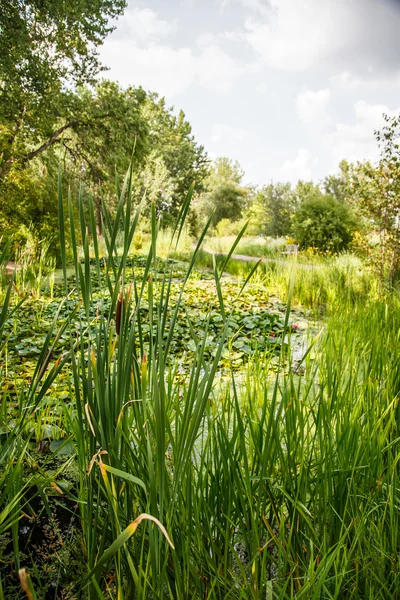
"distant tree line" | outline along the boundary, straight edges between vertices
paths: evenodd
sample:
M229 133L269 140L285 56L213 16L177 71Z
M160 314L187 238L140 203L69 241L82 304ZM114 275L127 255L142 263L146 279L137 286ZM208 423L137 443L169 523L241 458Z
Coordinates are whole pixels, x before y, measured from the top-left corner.
M244 174L239 165L226 158L219 158L212 164L210 176L205 181L206 190L197 197L197 210L200 216L200 223L213 210L213 224L216 229L235 232L241 228L243 220L251 220L248 231L255 235L270 237L294 237L301 247L313 247L326 251L340 251L346 248L352 240L352 234L356 228L355 216L348 202L350 166L345 162L341 162L339 174L327 177L321 184L299 181L294 187L289 183L270 183L261 187L244 186L242 182ZM218 226L222 221L224 226Z
M226 158L219 158L211 165L211 172L206 181L206 190L198 196L196 209L201 221L213 210L215 232L221 234L238 233L246 220L250 220L247 232L253 235L293 238L303 250L309 248L324 252L336 253L350 249L364 255L379 270L381 277L391 281L400 277L400 117L389 117L384 115L385 124L381 131L376 131L375 136L381 151L380 158L376 163L362 162L351 164L346 161L341 162L337 173L330 175L319 183L299 181L294 187L289 183L271 183L258 188L243 185L243 172L238 164Z

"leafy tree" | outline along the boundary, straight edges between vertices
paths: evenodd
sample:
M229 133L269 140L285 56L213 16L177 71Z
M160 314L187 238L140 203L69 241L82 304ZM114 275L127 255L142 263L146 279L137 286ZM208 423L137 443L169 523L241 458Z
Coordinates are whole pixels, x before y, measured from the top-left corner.
M141 104L146 100L146 94L142 89L130 88L122 91L116 83L104 80L94 88L81 88L76 92L60 92L57 98L58 104L51 116L44 120L33 130L26 126L15 132L13 143L13 156L3 162L3 174L12 167L24 167L32 160L55 147L60 147L78 162L82 161L96 179L102 179L105 171L112 165L121 168L121 158L125 161L126 152L131 153L134 145L136 154L140 157L144 152L144 139L147 134L147 126L141 114Z
M208 159L203 147L195 142L190 126L182 111L176 116L156 94L149 94L140 88L121 89L116 83L105 81L95 84L95 77L101 69L96 48L113 28L109 22L122 13L127 0L11 0L0 4L0 50L2 57L0 65L0 218L11 223L40 224L53 212L47 192L52 186L45 183L47 173L54 175L56 165L62 160L67 183L77 182L94 190L100 231L101 215L100 188L110 204L114 189L115 173L124 173L132 157L134 161L136 198L141 198L145 190L150 201L155 201L160 214L175 215L192 182L196 182L199 192L204 189L203 183L208 174ZM40 180L43 185L35 186L29 184Z
M147 136L148 128L142 114L142 107L147 95L142 89L129 88L122 91L116 83L105 81L90 89L82 87L76 92L60 92L58 96L58 112L54 113L35 130L24 127L15 133L13 144L13 156L0 178L0 211L8 215L11 223L18 219L21 223L32 222L41 227L48 214L54 212L56 204L56 194L52 194L51 199L43 197L43 185L37 186L37 193L32 194L27 175L33 180L45 181L47 174L53 178L53 183L48 185L53 189L57 178L57 166L62 160L66 180L103 188L106 195L115 179L115 169L120 172L126 170L134 148L134 158L141 165L148 152ZM100 225L100 195L96 193L98 220ZM33 208L39 204L48 206L51 202L53 206L41 211ZM26 192L15 195L15 202L9 202L17 188Z
M301 180L297 184L293 191L295 197L298 204L299 204L307 200L318 199L321 197L321 190L319 186L313 182L305 182Z
M231 183L223 183L216 188L209 196L208 201L210 208L214 209L213 225L217 225L222 219L228 219L235 222L241 218L247 195L247 193L245 189Z
M208 160L203 147L198 145L191 134L191 129L182 112L176 117L156 95L147 93L141 88L130 87L123 89L113 82L103 80L94 87L80 87L77 91L60 92L58 113L41 125L44 139L37 140L35 150L30 151L39 133L23 128L16 136L14 142L15 159L0 179L0 210L13 222L17 221L40 224L49 212L33 210L37 202L37 194L32 194L28 191L25 169L36 180L35 168L42 176L51 173L56 182L58 165L61 160L64 167L64 181L73 186L81 185L93 191L97 210L98 233L101 234L101 210L100 189L111 211L113 207L116 172L122 175L126 170L132 157L134 161L134 190L137 203L145 194L149 204L155 200L159 214L174 217L193 180L197 180L200 190L208 171ZM15 202L9 204L10 190L16 189L16 182L23 182L27 193L15 194ZM56 132L45 139L45 127ZM56 193L52 201L55 208Z
M147 143L160 168L162 162L165 174L169 176L164 180L163 187L169 189L167 198L165 188L162 194L163 199L159 207L159 212L173 219L178 214L179 208L190 187L194 181L197 193L201 193L205 190L206 182L210 172L208 156L203 146L196 143L191 127L183 111L179 111L178 115L174 114L173 109L166 106L165 99L160 97L156 94L150 92L143 107L142 115L149 128ZM149 175L152 170L147 169ZM144 193L141 188L140 193Z
M214 160L207 182L207 188L210 190L214 190L219 186L223 184L232 184L240 186L244 176L244 172L237 161L233 161L226 157L219 157Z
M307 198L301 203L294 216L293 227L295 238L302 248L312 247L323 251L338 252L347 249L353 238L353 234L356 228L356 221L351 209L331 196L324 195L320 192L319 197L315 196L310 198Z
M49 84L55 81L72 81L80 83L93 79L100 69L96 48L101 44L105 36L113 30L109 20L122 14L127 0L8 0L0 5L0 51L2 58L0 65L0 77L3 83L2 92L6 97L7 91L31 91L41 96L49 91Z
M339 173L330 175L325 178L322 185L325 193L332 196L337 200L341 202L347 202L351 193L350 185L352 166L346 161L344 160L339 163Z
M297 206L297 199L289 183L284 184L280 183L274 184L272 183L258 190L251 200L249 212L250 219L254 220L257 233L268 236L278 237L287 235L291 232L292 224L292 218Z
M378 267L383 278L387 273L391 282L400 275L400 116L392 117L384 115L385 125L381 131L376 131L375 136L381 150L380 160L374 165L368 162L359 164L353 169L352 178L352 200L358 213L363 217L369 225L369 229L376 232L379 242L374 248L371 244L364 244L371 258Z
M209 217L211 212L214 212L212 224L215 226L223 219L228 219L232 221L238 221L242 216L243 212L246 207L249 194L249 188L241 186L241 182L244 174L238 163L234 162L227 158L223 157L217 159L212 163L210 173L204 184L206 191L197 198L196 209L203 222Z
M33 225L38 239L46 238L55 242L55 232L57 228L57 207L55 199L57 195L57 169L49 173L45 167L35 161L25 169L11 170L0 182L0 233L4 243L8 235L12 234L12 248L14 252L25 243L27 230Z
M156 206L158 214L162 216L166 215L171 210L175 189L173 177L165 163L162 156L157 153L157 150L153 150L147 158L142 169L136 173L136 190L136 194L140 200L145 193L150 202L154 202Z
M57 140L69 123L62 123L54 129L54 121L63 109L60 95L67 83L71 86L93 81L100 68L96 48L113 28L109 21L121 14L126 4L125 0L9 0L0 3L0 167L0 178L17 162L26 163ZM32 145L28 147L21 143L28 136Z

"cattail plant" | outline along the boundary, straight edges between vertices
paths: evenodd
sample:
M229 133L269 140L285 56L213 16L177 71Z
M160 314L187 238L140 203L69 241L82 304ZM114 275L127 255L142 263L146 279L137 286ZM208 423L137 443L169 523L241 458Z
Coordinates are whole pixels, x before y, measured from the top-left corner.
M57 311L47 333L30 386L21 386L16 426L0 443L0 535L10 531L23 591L33 599L38 578L29 579L19 545L18 522L27 506L27 491L41 480L40 493L46 504L48 486L72 500L77 510L81 572L74 577L74 598L241 600L308 598L323 599L398 598L400 593L399 564L399 472L400 314L397 293L379 297L359 279L349 291L339 268L322 267L326 281L308 269L268 271L266 265L258 267L285 292L287 306L283 321L283 340L276 355L257 349L239 372L230 362L233 321L227 306L224 274L246 229L246 224L226 256L210 261L221 326L211 354L205 352L212 319L211 310L202 316L202 335L197 335L184 302L211 218L177 281L174 263L159 259L157 245L161 223L151 207L151 245L141 264L130 252L143 207L132 206L132 169L123 182L117 181L118 202L114 215L102 203L104 241L107 251L103 259L97 244L95 210L91 199L86 207L82 197L63 199L59 185L60 242L63 266L64 305L70 307L63 321ZM64 491L52 474L26 474L25 464L31 464L28 427L53 384L62 375L67 377L69 394L62 413L68 441L73 443L76 478L73 489ZM291 354L291 304L294 298L299 303L329 302L329 310L294 369ZM171 352L183 319L187 320L194 351L183 358ZM181 207L173 234L171 255L179 244L193 191L192 187ZM74 277L67 279L66 226L70 228ZM238 298L257 271L254 262L237 285ZM60 352L57 344L68 334L68 347ZM0 575L0 600L6 582ZM6 302L10 302L12 291L6 292ZM0 317L8 318L8 307Z

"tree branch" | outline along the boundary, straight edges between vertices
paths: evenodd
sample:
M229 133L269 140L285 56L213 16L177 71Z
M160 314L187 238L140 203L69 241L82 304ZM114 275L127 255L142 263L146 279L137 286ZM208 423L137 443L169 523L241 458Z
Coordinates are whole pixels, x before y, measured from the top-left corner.
M11 157L0 164L0 178L4 176L10 169L14 163L20 163L24 165L31 160L45 151L59 141L60 137L63 133L65 131L69 129L74 128L80 125L90 125L92 121L106 118L111 115L109 113L95 116L89 121L85 121L77 119L71 120L51 134L47 141L43 143L37 148L19 157Z
M24 164L43 152L48 148L58 141L58 139L63 132L72 127L76 126L79 122L78 120L74 120L69 122L63 126L53 133L49 139L36 149L24 155L20 160Z

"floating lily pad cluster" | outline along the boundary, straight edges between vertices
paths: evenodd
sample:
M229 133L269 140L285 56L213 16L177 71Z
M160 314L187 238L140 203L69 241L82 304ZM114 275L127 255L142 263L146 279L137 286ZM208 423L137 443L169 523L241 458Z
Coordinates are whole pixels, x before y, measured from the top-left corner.
M238 282L229 276L222 279L225 313L223 317L218 301L215 284L209 271L195 270L185 288L184 299L174 330L174 335L170 348L170 359L178 360L183 364L191 362L198 346L205 340L205 357L210 359L214 356L220 336L226 321L227 325L227 340L222 357L222 363L238 368L246 361L253 352L273 352L282 346L283 311L268 301L264 287L249 284L245 291L238 298ZM77 282L75 276L68 279L70 294L68 300L64 300L60 311L60 303L65 298L62 284L55 286L53 300L45 297L28 299L19 309L18 316L7 323L5 334L7 339L6 352L7 371L4 385L10 390L21 377L28 378L32 374L45 337L52 321L59 310L58 320L61 324L79 303L79 290L75 289ZM98 278L97 270L92 267L92 283L95 301L89 311L94 321L109 313L110 304L108 289ZM185 267L174 261L158 259L158 269L172 270L172 280L169 315L172 315L181 286ZM156 334L157 316L155 311L153 323L154 332L150 331L148 298L145 294L139 308L146 351L150 343L150 336ZM138 283L143 277L145 258L130 259L126 274L125 284L129 287L133 272ZM57 341L54 358L70 349L70 336L67 330ZM76 311L75 326L78 330L81 321L86 322L83 306ZM157 303L157 286L156 281L154 285L155 299ZM101 263L102 275L107 265ZM168 320L165 334L168 335Z

